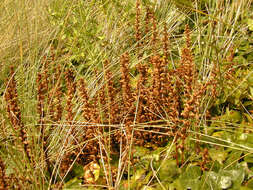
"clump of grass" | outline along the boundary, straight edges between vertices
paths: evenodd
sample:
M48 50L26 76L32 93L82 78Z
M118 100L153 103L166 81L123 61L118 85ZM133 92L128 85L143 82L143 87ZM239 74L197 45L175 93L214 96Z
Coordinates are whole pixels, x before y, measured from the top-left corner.
M119 153L124 152L121 159L122 163L126 161L131 162L131 157L126 157L131 150L131 144L138 144L143 146L149 142L161 146L165 145L168 137L161 134L168 134L171 128L173 132L168 135L176 135L176 145L175 152L178 165L183 164L184 160L185 142L189 135L188 131L191 127L193 122L197 122L199 119L201 97L205 94L207 86L201 83L197 84L197 70L194 63L191 47L190 31L187 24L185 29L186 45L182 52L180 66L172 71L168 71L168 38L165 25L164 31L163 46L163 55L159 55L156 42L158 37L155 15L152 13L153 33L151 40L154 54L148 60L146 65L143 61L136 66L140 76L136 87L132 86L130 82L131 78L129 67L130 63L130 53L125 53L120 58L120 67L121 73L120 82L121 90L115 89L111 72L106 68L105 75L106 85L98 90L92 98L89 97L86 85L84 79L79 80L79 88L77 88L76 78L73 70L68 68L65 72L65 83L61 83L60 77L61 67L59 66L56 74L55 87L56 94L50 99L55 99L57 104L55 106L46 99L46 95L49 95L49 77L49 63L46 63L43 73L38 73L37 84L38 82L38 103L39 123L42 129L41 134L44 156L47 164L46 171L52 174L50 170L52 164L49 159L46 143L49 139L45 133L45 107L48 103L48 109L54 122L59 123L62 117L62 94L61 89L65 87L66 91L65 119L70 127L63 144L63 150L64 152L60 166L60 173L61 177L65 177L72 170L73 162L77 162L87 167L91 163L98 163L101 158L106 163L110 162L106 156L108 150ZM75 126L75 114L73 101L77 90L78 89L81 99L81 107L83 119L88 125L82 132L81 138L73 139L78 132ZM153 121L157 125L166 124L166 119L176 122L170 128L146 127L142 133L135 126L135 122L142 123ZM109 125L124 125L122 132L105 127L103 132L100 124ZM21 114L19 110L12 110L16 113L19 120L15 120L9 113L10 118L15 124L21 120ZM15 85L11 79L11 82L14 86L8 86L7 91L11 96ZM17 103L11 98L6 98L7 103L12 104ZM137 32L136 36L137 44L141 40L139 36L141 32ZM152 66L152 75L148 76L148 67ZM139 19L137 18L136 22L136 30L139 30ZM86 176L84 180L88 183L94 182ZM72 151L67 150L72 146L80 147ZM137 1L137 16L138 18L139 6ZM201 165L204 169L206 161L204 161ZM119 103L115 102L115 97L118 97ZM104 66L108 67L108 61L106 61ZM181 160L179 161L179 152L181 152ZM102 148L108 143L107 149ZM115 182L116 176L112 176ZM25 152L28 147L24 146ZM107 139L108 134L111 138ZM11 106L17 108L19 106ZM177 127L180 123L181 127Z
M189 153L192 149L188 142L194 135L195 153L202 156L202 161L198 163L203 171L210 169L208 148L202 147L200 143L202 130L200 126L202 117L206 114L207 95L210 99L215 99L219 94L217 90L218 86L218 66L214 62L212 70L205 72L210 76L206 78L202 77L203 73L203 68L197 64L194 53L190 27L186 23L184 32L185 44L180 46L181 52L178 60L169 60L173 56L171 43L169 38L167 24L163 23L163 30L155 16L155 11L147 7L145 22L145 36L142 36L141 15L140 1L137 0L135 9L136 13L134 42L136 47L118 56L117 61L120 66L120 77L114 75L112 68L114 60L107 59L103 60L103 68L98 68L94 76L97 82L90 91L88 82L75 71L73 66L65 68L59 64L54 64L55 58L51 60L52 64L48 62L44 63L42 72L37 72L37 112L40 118L36 122L41 129L37 136L31 133L32 129L27 131L22 119L20 107L18 101L17 85L14 77L16 72L11 66L10 76L6 84L5 101L7 105L6 113L13 129L12 134L15 134L14 143L10 142L11 147L17 144L21 147L19 151L23 153L30 165L40 176L34 180L29 179L30 186L24 183L22 178L16 177L20 182L13 180L17 187L21 184L38 188L50 188L54 185L61 189L63 182L75 174L74 167L80 167L85 170L81 182L87 185L98 183L112 187L118 188L122 178L127 174L130 181L130 172L125 169L128 163L128 168L134 164L132 148L137 145L151 149L164 146L173 139L173 154L178 167L184 167L189 157ZM62 150L56 154L61 155L58 162L53 159L55 155L51 152L57 150ZM96 173L103 166L104 172L99 181ZM2 171L1 183L6 186L3 166ZM232 62L234 56L233 51L227 61ZM25 168L21 174L31 174ZM34 140L28 141L27 133L35 136L28 137ZM65 77L65 82L61 79L63 72ZM116 159L118 168L113 167ZM131 82L135 76L137 83ZM39 146L42 150L36 151ZM43 167L45 161L47 166ZM231 71L227 75L232 75ZM31 148L36 150L31 152ZM42 154L42 159L38 157Z

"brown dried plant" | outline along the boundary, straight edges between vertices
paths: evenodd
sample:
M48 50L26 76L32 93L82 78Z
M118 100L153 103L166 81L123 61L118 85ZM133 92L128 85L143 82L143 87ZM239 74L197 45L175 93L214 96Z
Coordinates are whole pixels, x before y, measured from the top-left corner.
M47 92L47 88L46 87L47 81L43 80L45 79L41 73L38 73L37 78L38 91L37 94L37 110L39 114L39 123L42 127L43 126L45 117L45 112L46 98L45 96Z
M15 79L15 75L14 68L12 65L10 68L10 76L7 81L7 86L5 96L4 95L7 105L7 110L10 122L11 122L13 128L14 134L16 134L17 139L20 139L21 143L20 145L19 140L17 140L17 145L20 149L20 151L24 153L29 161L29 162L33 161L30 159L32 158L31 153L31 149L29 148L27 134L25 127L21 119L21 111L18 102L17 85Z
M2 159L0 157L0 190L8 190L9 188L9 183L7 175L6 177L6 172L5 165Z
M73 104L72 100L73 101L76 90L76 86L75 77L74 73L72 69L67 69L65 72L65 78L67 90L66 99L66 119L70 127L70 132L69 130L66 136L66 139L63 145L65 153L63 156L63 158L60 166L61 172L60 170L61 176L64 176L65 175L67 171L71 169L71 164L73 161L72 156L76 154L76 152L75 151L71 152L68 152L67 150L70 145L73 144L71 140L71 138L74 134L75 130L74 125L74 119Z
M37 73L37 84L38 88L37 97L37 111L39 115L39 121L38 121L40 129L40 140L42 147L43 153L42 158L45 160L46 164L47 171L51 172L50 164L48 153L48 146L47 142L51 133L53 129L53 126L50 126L49 131L47 129L47 122L50 120L55 122L58 118L59 112L60 110L54 107L59 107L60 102L58 103L57 104L57 99L59 99L59 95L62 94L56 89L58 88L59 90L60 86L59 84L57 87L53 87L57 85L55 85L56 79L54 78L58 78L60 73L59 74L60 67L57 72L56 69L56 65L54 62L55 57L53 49L51 50L52 54L48 57L44 57L44 62L45 62L42 68L43 70ZM50 67L54 67L52 71L51 72ZM56 92L56 97L54 94L55 90ZM53 101L56 99L56 102Z
M63 109L61 102L63 93L62 92L62 85L61 87L62 79L62 69L60 64L55 62L55 56L54 51L52 48L51 51L52 52L50 57L51 64L50 62L51 69L50 76L49 74L48 80L50 87L48 94L48 110L51 122L58 122L60 121L62 117Z
M201 82L197 77L197 69L196 69L191 50L190 30L188 25L186 25L185 32L186 43L186 47L182 51L181 61L181 65L178 69L178 76L182 78L182 82L181 86L183 91L182 101L183 105L182 109L180 113L181 119L180 124L181 122L181 130L177 132L178 139L180 142L180 146L178 141L176 143L176 148L181 150L182 154L181 155L181 163L183 163L184 159L185 141L188 136L188 131L192 126L195 131L197 140L195 144L196 146L196 152L199 153L200 151L200 146L198 142L200 129L199 130L200 116L202 113L202 109L201 102L202 98L205 94L207 92L208 86L212 85L214 90L215 87L216 89L215 82L213 82L217 79L212 78L209 82ZM177 161L179 164L178 160Z
M151 14L152 15L151 11L149 7L146 7L145 23L145 35L147 35L150 31L150 26L151 20L150 22L151 18Z
M146 86L148 79L147 67L145 63L143 63L138 65L138 71L140 76L138 80L136 92L135 97L136 95L136 101L138 102L136 106L138 106L137 109L136 122L139 123L146 123L144 122L148 121L148 111L146 110L148 99L148 89ZM136 140L136 144L143 145L144 145L145 140L149 134L149 133L136 130L138 131L135 131Z
M54 88L55 91L54 92L55 95L53 96L54 98L51 106L53 110L51 112L51 117L54 122L59 122L61 120L63 112L63 108L61 103L62 99L62 94L61 79L61 67L59 64L56 69L56 73L55 78L56 80Z
M40 140L42 148L42 157L44 161L45 159L47 170L51 169L50 168L50 163L47 150L47 138L48 138L46 133L45 118L46 118L45 113L46 98L48 87L47 73L46 75L44 72L44 75L39 72L37 76L37 84L38 88L37 97L37 110L39 114L39 122L38 120L40 131Z
M131 125L132 125L134 111L134 107L133 102L134 104L134 97L131 88L130 84L129 69L128 70L129 64L130 62L128 53L126 53L122 55L120 61L121 79L122 96L123 104L123 113L126 132L128 142L130 141L132 133Z
M137 86L136 101L137 99L139 103L138 104L137 120L137 124L138 123L146 122L148 120L147 115L145 109L146 105L147 107L148 95L148 90L146 86L146 84L148 80L148 74L147 67L145 63L141 64L138 67L139 74L140 76L138 80Z
M152 41L151 39L152 45L152 49L154 54L156 53L157 49L156 45L157 46L158 37L157 24L155 16L155 13L153 12L151 12L152 28Z
M66 119L71 126L73 123L74 118L73 105L73 101L76 90L76 86L75 77L74 73L72 69L67 69L65 72L65 78L67 89L66 100L67 98L66 106L67 116L66 114Z
M109 109L109 113L108 118L109 125L119 123L120 118L118 116L119 111L119 107L117 102L116 99L117 91L114 86L113 77L112 72L109 70L108 65L109 67L109 62L107 59L105 62L105 72L106 86L107 94L108 94L106 102L107 102L107 108Z
M135 36L137 44L136 51L138 59L140 59L141 55L139 52L141 47L141 41L140 43L141 38L140 23L140 19L141 13L140 4L139 0L136 0L136 14L135 29Z
M61 84L62 80L61 79L62 69L60 64L55 64L55 56L54 51L55 50L51 49L51 55L44 59L44 64L42 68L41 67L42 71L38 72L37 77L37 84L38 88L37 93L37 111L39 115L39 121L38 121L40 128L40 140L43 152L42 157L46 164L46 168L50 175L52 174L51 167L51 162L48 155L49 149L49 142L48 142L50 135L54 129L54 125L47 125L52 122L59 123L60 119L61 121L63 111L62 102L62 89Z
M206 165L207 165L208 162L210 162L209 159L208 148L204 148L202 154L202 162L200 164L201 169L204 171L208 169Z
M196 73L195 66L191 50L191 45L190 30L188 25L186 25L185 30L186 46L182 50L181 61L181 65L178 69L178 75L182 80L182 84L180 84L181 88L182 88L183 94L182 98L183 108L180 114L182 118L180 122L181 124L181 129L176 133L177 137L176 146L176 154L178 154L178 149L180 149L182 153L181 154L181 163L183 163L184 159L185 141L188 136L188 131L191 125L192 120L196 118L194 118L195 112L194 113L195 103L194 105L196 98L193 96L194 92L194 88L196 84ZM177 164L179 164L178 156L176 156L177 160ZM178 139L179 141L180 139L180 145L179 143Z
M149 121L153 121L158 119L156 115L159 108L158 107L157 100L159 99L160 85L160 65L160 57L158 56L153 56L152 58L151 56L150 62L154 68L152 74L152 84L149 89L149 97L148 106L150 111L149 114Z
M169 55L169 41L168 37L169 39L168 34L166 21L164 24L163 39L162 38L163 46L163 54L165 61L165 65L169 64L168 63Z
M96 124L99 124L98 119L99 116L97 111L96 110L96 104L94 105L92 104L87 92L86 85L84 79L80 79L79 82L79 93L81 97L82 101L82 113L83 117L87 123L87 126L84 127L82 138L81 138L83 142L86 142L85 147L82 151L80 158L85 165L93 161L97 161L98 160L100 156L99 147L99 143L97 139L95 138L99 135L98 130Z

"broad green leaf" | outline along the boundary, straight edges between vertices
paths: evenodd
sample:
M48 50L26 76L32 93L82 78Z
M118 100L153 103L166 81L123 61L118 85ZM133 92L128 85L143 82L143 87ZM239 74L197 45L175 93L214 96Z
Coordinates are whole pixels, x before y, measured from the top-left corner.
M217 161L214 161L212 165L212 171L216 172L220 171L220 170L223 166L223 164L221 164Z
M221 138L225 136L225 132L223 131L217 131L219 132L215 132L211 135L214 137Z
M85 181L89 183L93 183L97 181L100 175L100 168L99 164L95 162L92 162L90 163L84 167L84 177Z
M247 22L249 29L249 30L253 31L253 19L248 19Z
M240 186L243 181L245 177L245 173L243 168L241 166L236 169L230 170L223 170L219 172L219 175L226 177L229 177L233 183L233 187L235 187ZM222 182L224 186L227 182L227 186L229 182L228 183L228 178L222 178Z
M64 185L63 190L79 190L83 189L81 185L82 181L82 180L77 178L76 176L75 178L74 178L70 180Z
M232 181L231 177L227 176L221 176L218 184L221 189L227 189L231 187L232 185Z
M227 118L226 119L231 122L234 123L240 122L242 118L242 117L240 112L235 110L230 110L232 111L227 112Z
M171 181L175 180L175 178L179 173L179 169L177 165L176 160L166 160L164 161L156 167L157 170L160 166L160 169L158 173L158 176L161 181L167 180L165 181Z
M179 181L181 187L183 187L183 189L200 189L201 185L200 177L201 175L201 171L200 167L196 166L190 166L192 165L188 166L185 172L180 176Z
M218 183L219 177L218 173L211 171L209 172L205 172L203 176L202 177L202 185L205 185L205 187L212 187L208 189L214 189L214 190L218 189Z
M213 161L217 161L221 164L223 164L223 161L227 158L227 154L229 154L225 151L220 149L217 150L213 148L214 149L211 149L208 151L210 156Z
M210 187L210 189L218 189L216 190L225 189L231 189L235 190L239 189L241 185L244 180L245 176L245 172L242 166L238 165L232 170L221 170L218 172L217 173L212 171L208 172L205 173L202 178L202 181L205 180L206 185Z
M144 185L146 185L149 181L153 174L153 172L152 171L148 172L146 169L141 168L137 169L134 173L132 177L131 175L130 184L131 189L139 189ZM128 182L124 182L126 183L121 184L126 187L127 185L128 187Z

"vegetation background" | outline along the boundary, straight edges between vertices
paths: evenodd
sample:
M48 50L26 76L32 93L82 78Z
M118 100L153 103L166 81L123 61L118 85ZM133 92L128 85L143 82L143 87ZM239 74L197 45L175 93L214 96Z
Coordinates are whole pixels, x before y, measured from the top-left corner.
M115 0L44 0L40 1L20 0L2 0L0 7L0 127L0 189L135 189L146 190L167 189L172 190L195 189L238 189L242 190L253 189L253 142L252 138L253 116L253 10L252 0L138 0L119 1Z

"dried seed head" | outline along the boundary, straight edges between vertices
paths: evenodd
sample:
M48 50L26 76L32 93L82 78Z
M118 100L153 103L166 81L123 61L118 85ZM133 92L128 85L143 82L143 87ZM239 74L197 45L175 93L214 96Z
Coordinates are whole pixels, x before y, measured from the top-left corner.
M16 131L13 133L16 133L22 144L21 151L25 151L24 152L28 160L31 161L31 154L30 150L28 146L27 136L26 132L24 128L24 125L21 119L21 112L20 108L18 104L18 100L17 87L15 79L15 75L14 68L15 67L11 66L10 71L10 77L7 81L7 88L5 96L5 99L7 103L7 110L9 117L11 123L13 128ZM19 147L20 146L18 142L17 141Z
M76 85L74 73L72 69L67 69L65 73L65 78L67 86L67 103L66 107L67 115L66 119L71 125L74 119L73 107L73 103L72 103L76 90Z

